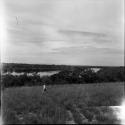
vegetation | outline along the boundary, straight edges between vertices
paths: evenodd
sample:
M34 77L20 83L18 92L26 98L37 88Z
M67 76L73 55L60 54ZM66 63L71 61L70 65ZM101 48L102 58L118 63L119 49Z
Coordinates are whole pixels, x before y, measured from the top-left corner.
M47 86L47 92L42 95L42 88L39 86L27 87L23 87L7 88L3 90L2 99L4 124L33 124L31 123L38 124L49 124L66 123L68 115L67 117L67 111L71 111L72 114L76 123L96 123L98 124L103 123L107 124L110 123L114 123L117 121L115 116L113 114L107 107L108 106L113 105L111 106L120 105L124 92L123 83L113 83L107 84L101 83L99 84L84 84L75 85L77 84L67 85L51 85Z
M3 72L15 72L13 71L18 72L25 72L27 73L31 72L35 72L50 71L55 71L59 70L57 71L70 70L80 69L87 68L125 68L122 66L115 67L111 66L79 66L63 65L53 65L37 64L28 64L12 63L2 63L2 68Z
M10 74L4 75L2 77L2 88L8 87L21 86L28 86L41 85L44 81L44 83L53 85L55 84L59 85L66 84L84 84L95 83L99 83L106 82L104 83L115 82L121 82L125 81L124 72L125 74L124 68L120 68L114 67L115 68L108 67L102 68L98 71L96 72L91 68L79 68L77 67L76 69L68 70L63 70L61 71L57 74L55 74L49 77L48 76L40 78L42 77L36 73L32 76L27 75L27 73L25 73L22 75L18 76L14 76Z
M11 63L5 63L1 64L3 65L3 72L14 72L12 71L19 72L33 72L48 71L54 71L58 70L69 69L74 68L72 66L58 65L47 65L33 64L25 64Z
M104 124L111 123L118 123L118 121L111 110L110 110L109 106L115 106L120 105L123 97L124 91L124 83L125 79L124 76L125 70L124 72L124 67L103 67L81 66L69 66L59 65L61 66L54 65L50 65L16 64L3 64L3 72L24 72L24 74L19 76L14 76L10 74L5 75L2 73L1 83L2 91L2 112L4 124L44 124L62 124L67 123L68 119L73 119L70 123L74 122L78 124L97 124L106 123ZM40 77L36 72L43 71L54 71L59 70L60 72L51 76ZM42 96L42 89L41 84L46 82L47 86L47 90ZM32 77L27 74L32 71L34 74ZM92 68L102 68L96 72Z

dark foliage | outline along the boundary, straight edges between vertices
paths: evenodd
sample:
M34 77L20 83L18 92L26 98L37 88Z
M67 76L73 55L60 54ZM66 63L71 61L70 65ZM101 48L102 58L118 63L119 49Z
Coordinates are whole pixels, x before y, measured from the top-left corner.
M2 77L2 88L8 87L19 86L25 86L42 85L43 83L48 84L59 84L57 85L64 84L78 84L91 83L108 82L123 82L125 80L124 76L125 70L124 72L124 67L105 67L100 69L99 71L95 72L92 68L86 67L87 68L83 67L83 68L78 67L73 69L73 68L69 70L64 70L60 72L49 77L47 76L41 78L37 73L34 73L33 76L30 76L25 73L22 75L18 76L14 76L10 74L4 75Z
M117 81L121 82L125 80L124 76L125 70L124 72L124 68L117 67L111 68L107 67L109 68L100 68L102 69L97 72L94 72L93 69L89 68L84 68L78 69L80 68L73 70L65 70L57 74L51 76L51 81L55 82L61 80L66 81L71 84L74 83L90 83L105 82L117 82Z

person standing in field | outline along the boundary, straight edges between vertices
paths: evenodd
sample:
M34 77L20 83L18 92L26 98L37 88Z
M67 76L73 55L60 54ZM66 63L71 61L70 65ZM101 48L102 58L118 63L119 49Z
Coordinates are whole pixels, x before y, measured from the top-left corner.
M46 85L44 83L43 88L43 90L46 91Z
M47 89L45 83L43 85L43 94L46 90L47 92Z
M47 78L45 77L43 77L41 83L42 81L42 95L46 90L47 92L46 82L47 84Z

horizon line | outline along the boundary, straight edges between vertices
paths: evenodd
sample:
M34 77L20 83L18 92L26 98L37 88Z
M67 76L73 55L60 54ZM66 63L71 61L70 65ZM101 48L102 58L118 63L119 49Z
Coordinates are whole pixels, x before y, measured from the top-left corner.
M90 67L88 66L93 67L97 67L95 66L100 67L125 67L125 65L113 65L115 66L107 65L84 65L76 64L78 65L68 64L52 64L38 63L30 63L16 62L1 62L1 64L7 63L10 64L21 64L34 65L55 65L62 66L60 65L67 66L86 66Z

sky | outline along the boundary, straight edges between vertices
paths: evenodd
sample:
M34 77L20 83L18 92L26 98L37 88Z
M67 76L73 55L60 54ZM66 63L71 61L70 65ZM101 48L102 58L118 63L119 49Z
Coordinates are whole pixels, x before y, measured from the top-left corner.
M111 66L120 66L124 65L124 12L123 8L124 4L124 0L3 0L3 16L4 20L3 22L4 34L4 41L2 44L2 62L14 63L47 64L55 64L78 65L88 65Z

